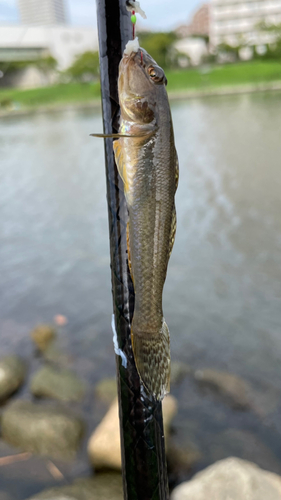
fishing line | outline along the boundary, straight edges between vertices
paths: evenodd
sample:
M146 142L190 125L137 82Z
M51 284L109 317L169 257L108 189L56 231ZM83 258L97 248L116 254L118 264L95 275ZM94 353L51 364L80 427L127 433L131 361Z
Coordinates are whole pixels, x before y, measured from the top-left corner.
M132 12L131 21L133 25L133 39L135 39L135 31L136 17L134 9Z
M140 2L136 0L127 0L126 3L126 7L129 12L131 12L131 19L133 30L133 41L135 38L135 29L137 17L136 16L137 13L140 14L143 19L145 19L147 18L145 12L141 9L140 4Z

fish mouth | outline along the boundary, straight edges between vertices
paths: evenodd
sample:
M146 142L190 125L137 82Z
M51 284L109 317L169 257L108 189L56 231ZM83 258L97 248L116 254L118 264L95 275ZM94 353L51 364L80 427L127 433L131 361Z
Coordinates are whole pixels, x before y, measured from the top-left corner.
M128 55L129 54L124 54L122 59L120 63L120 71L125 72L129 71L129 69L134 67L140 69L147 77L146 72L146 66L144 60L144 55L143 51L140 47L137 52L132 52Z
M140 54L142 54L141 49L137 49L139 50L136 52L134 52L134 51L129 54L124 54L122 59L121 62L122 65L126 65L129 63L134 61L137 55L140 55L140 61L143 60L143 56ZM137 62L136 60L135 62Z

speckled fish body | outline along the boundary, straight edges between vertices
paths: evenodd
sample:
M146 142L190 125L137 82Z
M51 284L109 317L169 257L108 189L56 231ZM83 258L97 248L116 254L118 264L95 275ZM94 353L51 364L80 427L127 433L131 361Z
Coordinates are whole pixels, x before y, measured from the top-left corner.
M114 141L114 149L117 166L124 183L124 188L129 216L127 235L129 262L135 293L135 307L131 330L132 345L136 364L140 377L149 394L158 399L162 399L169 390L170 368L170 344L169 331L163 316L162 297L167 268L174 241L176 226L176 216L174 199L178 180L178 165L170 109L165 85L167 81L164 72L143 48L128 55L124 54L120 64L118 85L121 110L120 135L126 136Z

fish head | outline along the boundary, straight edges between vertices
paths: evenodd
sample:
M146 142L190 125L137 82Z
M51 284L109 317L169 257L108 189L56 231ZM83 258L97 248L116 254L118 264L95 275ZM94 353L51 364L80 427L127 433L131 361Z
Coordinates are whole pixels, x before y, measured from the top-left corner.
M119 70L119 76L118 87L121 112L123 118L142 124L149 124L157 119L157 108L159 105L159 94L166 93L165 87L167 80L164 71L144 49L140 48L135 52L128 54L124 53L123 57L120 63Z

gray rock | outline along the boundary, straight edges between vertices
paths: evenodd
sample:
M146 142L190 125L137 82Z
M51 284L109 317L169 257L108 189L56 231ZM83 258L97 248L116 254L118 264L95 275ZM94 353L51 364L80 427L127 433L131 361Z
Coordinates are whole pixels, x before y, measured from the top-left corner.
M187 374L191 374L192 372L192 368L188 365L182 362L178 361L172 361L171 364L171 375L170 379L171 385L175 385L180 383L184 378Z
M229 403L235 408L244 409L249 409L252 405L250 396L251 390L250 386L242 379L236 375L225 372L212 369L205 369L203 370L197 370L194 375L195 379L201 384L209 387L217 392Z
M8 356L10 357L3 358L0 362L0 402L6 399L16 391L23 384L26 373L26 367L24 363L21 359L16 356Z
M61 367L65 367L65 368L72 364L72 360L70 355L64 352L59 343L57 340L53 340L55 341L50 342L42 353L43 356L45 360L57 366Z
M192 468L202 457L202 455L197 446L190 442L188 446L180 446L173 441L174 440L169 440L169 445L167 451L167 459L168 467L171 472L172 473L177 475Z
M83 398L85 391L85 387L82 381L80 381L76 374L68 370L59 370L49 366L43 366L33 377L31 383L31 391L34 396L39 397L47 397L65 401L78 401Z
M174 489L171 496L171 500L264 500L281 500L281 477L277 475L263 470L254 464L234 457L231 457L215 463L196 475L191 481L185 482Z
M98 474L93 478L85 478L77 480L71 485L53 488L42 492L33 496L28 500L123 500L123 494L121 474L110 473Z
M106 378L108 379L104 379L97 383L95 387L95 394L100 400L106 402L104 403L110 404L113 402L117 395L117 384L116 379L112 378Z
M8 493L4 491L0 491L0 500L12 500L12 498Z
M42 455L48 455L53 457L72 458L78 448L83 432L83 425L80 419L73 415L69 410L58 407L46 405L40 405L25 401L20 400L14 402L4 410L1 421L2 433L2 438L10 444L23 450L28 451Z
M56 330L53 326L49 325L47 325L41 324L43 325L38 325L30 334L31 337L33 341L41 352L45 351L45 350L54 339L56 336Z
M253 401L253 409L258 416L263 419L267 417L276 411L280 404L280 392L279 388L272 386L266 382L263 383L259 382L259 384L251 394L251 397Z

